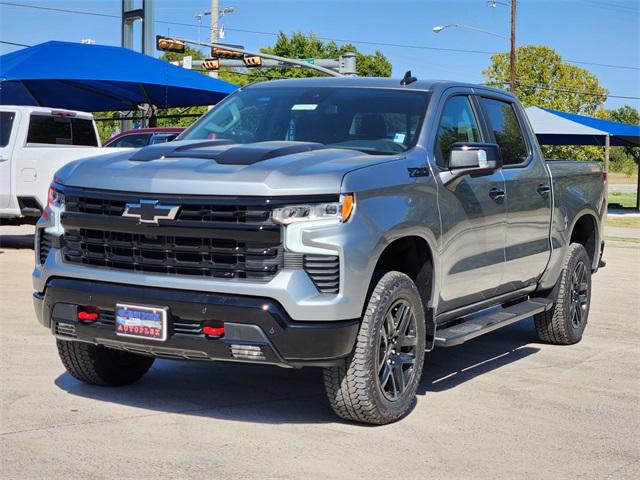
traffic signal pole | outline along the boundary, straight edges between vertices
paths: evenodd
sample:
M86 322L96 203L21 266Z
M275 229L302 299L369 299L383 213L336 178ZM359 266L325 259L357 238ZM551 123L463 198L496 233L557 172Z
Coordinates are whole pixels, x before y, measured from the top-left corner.
M217 44L219 40L219 0L211 0L210 11L210 40L211 44ZM210 71L208 76L216 78L218 77L218 71Z
M510 91L515 94L516 88L516 0L511 0L511 23L510 46L510 70L509 75Z
M338 77L346 75L355 75L355 54L343 55L343 61L348 65L344 68L349 72L344 74L317 64L307 62L303 60L294 59L258 52L254 52L233 46L213 42L209 43L190 40L186 39L177 38L174 40L187 44L207 47L210 49L216 48L250 56L255 56L289 65L316 70L330 76ZM196 65L202 65L202 61L198 62L192 62ZM242 66L247 66L243 64Z

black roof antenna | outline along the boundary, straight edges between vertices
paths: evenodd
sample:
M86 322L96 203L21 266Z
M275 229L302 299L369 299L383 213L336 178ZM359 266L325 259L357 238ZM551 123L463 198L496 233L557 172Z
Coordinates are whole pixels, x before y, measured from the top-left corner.
M411 71L410 70L405 73L405 74L403 78L400 83L403 86L405 86L417 81L417 77L415 77L411 75Z

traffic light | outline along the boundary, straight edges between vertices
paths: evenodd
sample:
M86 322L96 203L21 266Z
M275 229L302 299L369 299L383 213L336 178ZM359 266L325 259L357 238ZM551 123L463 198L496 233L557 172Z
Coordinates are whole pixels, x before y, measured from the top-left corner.
M262 58L259 56L244 56L243 59L245 66L250 67L258 67L262 66Z
M156 46L157 50L163 51L167 51L179 53L184 53L186 48L186 44L178 39L156 35Z
M234 51L219 47L211 47L211 57L215 57L231 59L241 59L244 57L244 53ZM243 46L235 45L230 45L228 46L243 50L244 48Z
M220 64L220 63L218 58L208 58L202 61L203 68L209 71L215 71L219 70Z

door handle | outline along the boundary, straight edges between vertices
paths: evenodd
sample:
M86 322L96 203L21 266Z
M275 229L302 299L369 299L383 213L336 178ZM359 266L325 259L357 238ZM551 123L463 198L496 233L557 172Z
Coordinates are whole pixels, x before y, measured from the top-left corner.
M489 191L489 195L493 201L501 201L505 196L505 192L503 189L497 188L493 188Z
M0 162L3 162L8 160L9 159L1 155L0 156Z
M544 196L549 193L551 189L549 185L541 184L536 188L536 191L539 195Z

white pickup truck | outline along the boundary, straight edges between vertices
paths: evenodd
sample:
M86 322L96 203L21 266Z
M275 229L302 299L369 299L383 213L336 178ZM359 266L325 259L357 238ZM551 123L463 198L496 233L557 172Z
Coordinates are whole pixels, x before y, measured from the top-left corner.
M93 116L89 113L41 107L2 105L0 109L0 223L35 223L47 202L47 191L56 171L66 164L74 160L98 154L103 152Z

